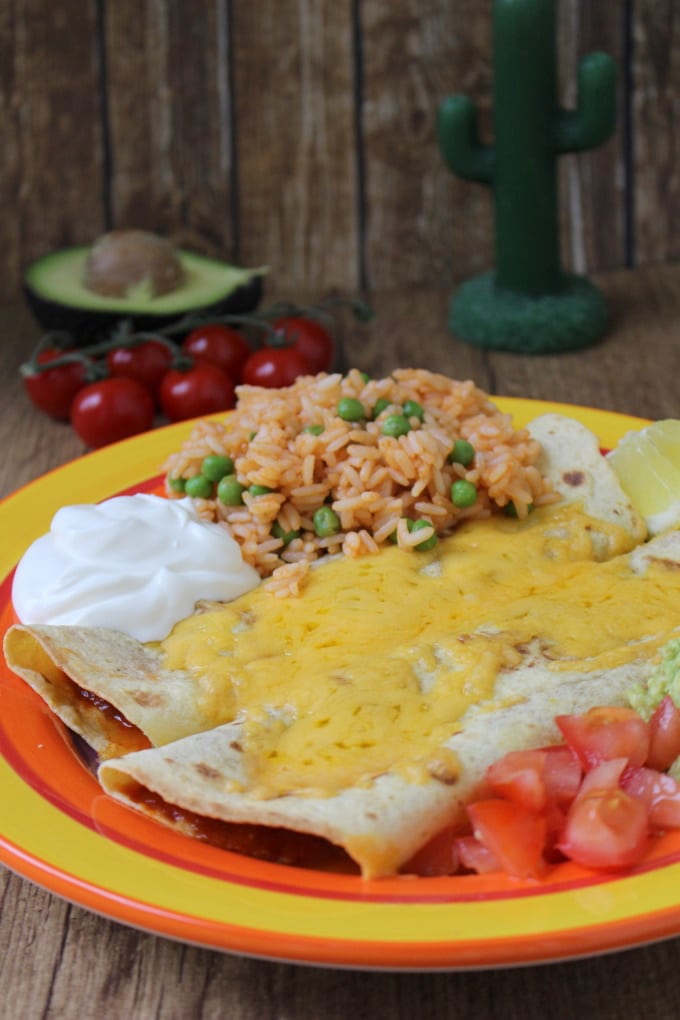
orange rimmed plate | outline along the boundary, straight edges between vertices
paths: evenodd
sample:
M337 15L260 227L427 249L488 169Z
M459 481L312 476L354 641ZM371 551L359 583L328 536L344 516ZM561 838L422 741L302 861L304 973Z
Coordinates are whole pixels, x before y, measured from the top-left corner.
M567 862L541 882L517 881L501 875L423 879L403 878L366 882L354 876L326 874L258 861L217 849L165 829L105 797L75 751L65 730L40 701L3 663L0 667L0 859L12 869L58 895L119 922L206 947L283 961L363 969L452 970L547 962L630 947L680 933L680 899L673 890L680 881L680 832L657 841L645 861L631 873L599 876ZM35 481L0 504L0 528L4 538L0 552L0 623L3 633L13 621L10 593L12 569L27 546L48 528L54 512L65 503L93 502L124 491L157 490L162 462L187 436L193 424L182 422L95 452ZM544 411L560 411L579 419L595 431L603 447L612 447L625 432L647 424L640 419L586 408L499 397L496 403L521 425Z

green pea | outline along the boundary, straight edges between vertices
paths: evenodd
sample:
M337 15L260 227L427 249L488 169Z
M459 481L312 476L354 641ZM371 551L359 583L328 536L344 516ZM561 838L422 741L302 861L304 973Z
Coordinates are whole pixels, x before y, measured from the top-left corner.
M315 532L319 537L328 537L337 534L340 530L340 519L336 512L329 506L324 505L318 508L313 515L313 524Z
M475 454L474 446L466 440L462 439L457 439L454 443L453 447L447 458L449 463L458 463L467 468L473 461Z
M286 532L277 520L275 521L271 529L271 533L274 537L279 539L283 542L284 546L288 544L300 536L301 532L299 529L293 530Z
M274 491L272 488L263 485L253 484L249 486L248 491L252 496L258 496L268 494Z
M381 413L388 407L389 407L391 403L388 399L384 398L379 398L376 402L373 408L373 419L378 418Z
M407 525L409 532L415 532L432 527L432 523L424 519L418 519L414 521L408 520ZM420 551L427 551L432 549L437 543L437 536L435 532L429 538L414 546L415 550Z
M345 397L340 399L337 406L337 413L339 417L348 422L354 422L362 420L365 416L365 410L362 404L358 399L350 397Z
M513 501L509 501L504 507L504 512L508 517L517 518L518 514L517 509ZM533 509L533 504L529 504L527 508L528 512L531 512Z
M416 400L406 400L403 405L403 413L407 418L416 417L422 421L424 417L424 409Z
M186 484L186 480L180 476L167 476L167 482L169 487L173 492L184 493Z
M217 485L217 497L225 506L237 506L243 504L242 494L244 490L244 486L239 482L235 474L224 476Z
M410 431L411 427L407 418L402 414L391 414L386 417L381 428L382 434L386 436L397 437L404 435Z
M201 466L201 473L212 482L219 482L223 477L234 473L234 462L229 456L215 455L208 455L203 460Z
M192 498L207 499L213 497L213 483L202 474L198 474L186 480L184 493Z
M471 507L476 502L478 493L476 486L472 483L464 479L458 479L451 484L450 493L451 500L456 507L461 508Z
M324 426L320 424L311 424L313 425L306 426L303 431L310 434L317 436L323 433L324 429Z
M366 372L362 370L360 370L360 375L364 383L368 383L370 380L370 375Z

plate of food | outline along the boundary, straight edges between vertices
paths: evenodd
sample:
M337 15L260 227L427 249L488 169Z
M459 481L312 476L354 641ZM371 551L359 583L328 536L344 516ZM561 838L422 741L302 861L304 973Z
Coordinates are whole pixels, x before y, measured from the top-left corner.
M83 456L8 497L2 505L1 608L4 654L0 679L1 861L57 895L119 922L213 949L289 962L369 969L452 970L535 963L612 951L679 933L680 908L671 891L680 873L680 790L671 767L680 750L680 715L669 696L678 670L680 535L669 518L643 516L604 453L649 425L640 419L586 408L486 395L474 385L415 369L371 380L356 371L305 378L281 391L242 388L235 412L169 426Z

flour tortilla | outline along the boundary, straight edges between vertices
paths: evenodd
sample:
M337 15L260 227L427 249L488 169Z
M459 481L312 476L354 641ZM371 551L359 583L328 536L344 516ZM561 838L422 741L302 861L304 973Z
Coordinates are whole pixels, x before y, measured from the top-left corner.
M215 720L202 713L195 680L187 672L163 670L158 652L119 632L103 628L36 626L16 625L9 629L5 637L4 652L8 666L39 694L63 723L80 736L103 758L150 745L158 746L214 725ZM114 710L102 710L102 701ZM85 697L79 692L87 692L95 697Z
M356 862L365 878L377 878L397 873L430 838L446 827L461 828L465 821L465 804L483 792L487 766L507 751L545 746L562 740L554 719L559 714L583 713L595 705L625 705L630 687L647 682L654 668L654 657L631 650L631 661L610 669L584 672L552 669L539 639L525 651L521 665L499 671L492 699L472 705L461 718L462 728L443 745L458 758L458 777L433 777L424 783L410 782L395 772L380 774L369 787L355 786L328 797L286 795L264 800L249 793L242 722L237 720L162 747L139 752L102 763L97 774L104 790L116 799L192 835L192 822L174 810L159 815L149 803L146 793L158 795L169 806L208 819L276 827L319 836L340 847ZM680 569L680 531L672 531L632 551L626 558L631 573L644 575L655 560L669 569ZM668 639L680 632L680 622Z
M561 738L554 721L555 715L582 712L596 704L623 704L632 683L644 681L652 670L648 662L638 662L601 673L577 674L551 673L539 657L498 679L498 693L524 691L523 700L501 709L489 703L472 707L462 719L464 729L445 744L457 754L461 776L452 783L432 779L425 783L411 783L393 773L382 774L368 788L352 787L330 797L285 796L264 800L228 789L233 783L248 784L241 746L243 726L236 721L167 745L103 762L97 774L104 790L123 803L156 817L153 809L139 802L147 791L157 794L168 804L207 818L277 827L319 836L344 849L360 868L363 877L371 879L395 874L428 840L447 826L462 827L465 820L464 805L483 790L484 774L488 766L506 751L549 745ZM171 818L162 815L159 820L191 835L193 830L174 811Z
M473 704L461 719L462 728L443 745L455 753L459 766L459 776L414 783L393 772L379 775L369 787L355 786L328 797L285 795L263 801L248 791L248 776L244 754L244 726L238 719L207 732L196 734L165 746L131 754L102 763L97 774L104 790L115 798L191 834L192 826L175 812L158 816L150 806L140 803L148 791L161 797L167 804L204 818L277 827L320 836L344 849L357 864L366 879L394 874L433 836L447 826L462 827L465 804L483 791L486 767L507 751L548 745L562 739L554 721L557 715L583 712L596 705L624 705L631 686L645 683L654 669L654 658L631 650L631 661L610 669L586 672L553 670L538 638L525 652L520 665L499 671L492 699ZM654 561L670 569L680 569L680 531L672 531L632 550L625 559L631 573L644 575Z
M3 648L8 666L37 692L64 724L84 739L103 760L149 746L159 746L233 720L234 714L227 678L219 719L214 714L215 699L202 700L200 682L188 672L164 670L158 651L118 632L100 628L16 625L8 630ZM594 559L605 560L612 555L611 534L597 523L620 525L631 538L631 545L642 541L646 533L643 519L637 514L599 448L597 437L578 421L558 414L546 414L531 422L527 430L543 447L538 467L564 502L580 503L593 522L590 533Z
M637 545L647 537L646 524L629 499L608 462L601 453L597 437L585 426L574 419L555 413L548 413L533 420L527 427L527 432L540 443L542 450L537 467L566 502L579 502L583 509L594 521L622 527L631 535ZM591 537L595 559L602 560L609 558L612 552L610 534L594 526Z

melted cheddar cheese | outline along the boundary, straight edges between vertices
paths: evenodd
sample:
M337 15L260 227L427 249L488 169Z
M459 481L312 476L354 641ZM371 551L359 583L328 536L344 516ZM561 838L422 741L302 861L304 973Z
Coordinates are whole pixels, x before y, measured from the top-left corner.
M378 555L329 561L315 569L302 597L281 599L258 589L227 605L207 609L181 622L161 644L165 668L187 670L196 677L197 695L210 717L224 719L225 707L245 724L244 750L250 794L267 798L289 793L331 795L350 786L369 784L378 774L393 770L418 783L433 777L451 783L458 773L455 755L444 746L471 705L493 701L498 673L521 666L529 648L538 648L551 671L603 669L653 654L679 623L680 572L653 561L643 575L633 571L625 554L633 543L625 531L596 522L599 533L606 527L614 557L605 563L595 563L591 538L594 522L573 506L535 511L525 522L498 517L462 527L424 555L389 546Z

